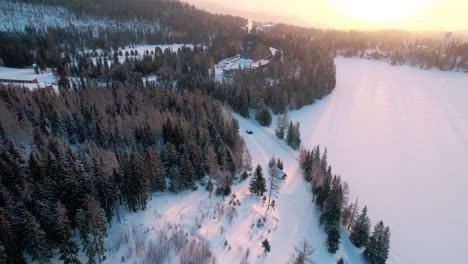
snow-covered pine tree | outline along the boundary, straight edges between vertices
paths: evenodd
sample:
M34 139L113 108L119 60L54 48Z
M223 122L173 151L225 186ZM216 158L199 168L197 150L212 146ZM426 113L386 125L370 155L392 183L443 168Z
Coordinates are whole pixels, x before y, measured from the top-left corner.
M192 162L189 157L187 153L185 153L183 158L181 166L181 175L183 178L183 189L195 190L196 187L195 180L196 177Z
M369 239L368 246L367 244L366 249L363 254L368 262L371 264L385 264L386 260L388 259L388 255L390 246L390 231L389 227L385 227L383 222L381 220L374 228L373 232Z
M280 114L278 117L275 132L276 136L280 139L284 139L288 125L288 117L287 113L283 113L285 114Z
M328 252L332 253L332 254L336 253L339 248L341 239L339 230L338 226L335 226L331 228L326 232L327 234L327 242L326 240Z
M146 155L145 164L149 170L150 188L150 192L162 192L166 190L166 182L164 172L164 168L162 162L158 153L155 148L148 148Z
M278 158L277 161L277 165L278 169L283 170L284 168L283 162Z
M362 211L362 212L357 219L352 227L350 238L351 242L358 248L366 245L368 241L370 232L370 220L367 214L367 207L365 206Z
M270 252L270 250L271 250L269 241L266 239L262 242L262 247L264 248L265 252Z
M250 192L258 196L262 196L266 191L266 184L265 179L263 175L262 168L259 164L256 168L251 180L249 187Z
M33 261L37 260L40 263L49 263L50 258L52 257L50 248L47 241L45 232L41 229L40 225L34 216L28 212L26 212L26 216L25 220L23 233L24 237L24 240L26 243L25 247L28 253L32 255Z

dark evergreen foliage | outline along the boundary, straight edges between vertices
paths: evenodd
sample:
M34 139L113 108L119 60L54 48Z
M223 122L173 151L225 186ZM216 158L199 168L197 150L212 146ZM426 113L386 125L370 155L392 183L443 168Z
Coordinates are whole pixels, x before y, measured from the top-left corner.
M0 157L2 210L0 208L0 241L9 263L24 263L23 251L30 253L37 261L47 263L55 252L64 263L78 263L78 243L72 239L72 230L79 231L82 245L88 257L96 262L104 258L105 253L103 241L108 224L115 218L119 219L119 206L125 206L132 211L144 209L152 193L166 190L166 179L170 182L169 188L175 192L194 189L198 180L211 171L216 174L219 168L226 168L224 181L218 182L224 196L230 193L231 178L243 165L245 148L239 135L237 122L225 118L221 104L197 92L176 91L154 86L130 86L107 89L88 87L84 90L70 91L61 88L59 96L42 90L30 91L14 87L0 87L0 120L3 138L0 147ZM21 122L10 122L22 116ZM206 153L212 150L211 161ZM204 167L211 162L210 168Z
M271 125L272 119L271 115L266 107L262 106L264 107L262 107L258 109L255 117L258 122L261 126L269 127Z
M389 249L390 245L390 231L389 227L385 227L381 220L374 228L373 232L369 239L369 241L365 251L363 253L367 261L371 264L384 264L388 258Z
M350 235L350 239L355 246L359 248L360 247L367 245L367 242L369 237L371 224L370 225L370 220L368 216L367 215L367 207L364 207L361 214L359 216L352 227L351 233Z
M270 252L271 250L269 242L266 238L262 243L262 247L264 248L265 252Z
M266 181L264 177L262 168L259 164L256 168L254 173L251 179L249 187L250 192L256 195L257 196L263 196L263 195L266 191Z

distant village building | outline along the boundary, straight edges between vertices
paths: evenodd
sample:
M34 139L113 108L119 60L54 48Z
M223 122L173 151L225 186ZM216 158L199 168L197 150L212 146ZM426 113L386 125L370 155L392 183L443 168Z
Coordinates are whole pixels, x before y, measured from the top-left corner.
M33 79L0 79L0 82L5 83L25 84L38 84L38 80L35 78Z
M259 36L252 34L247 34L244 38L239 55L224 60L220 63L224 77L229 78L233 77L236 72L240 70L257 70L270 63L271 57L276 54L277 50L273 48L269 48Z
M260 37L256 35L249 34L244 37L242 48L241 51L241 58L246 59L250 59L254 61L255 61L267 58L272 55L272 54L269 48L268 48Z

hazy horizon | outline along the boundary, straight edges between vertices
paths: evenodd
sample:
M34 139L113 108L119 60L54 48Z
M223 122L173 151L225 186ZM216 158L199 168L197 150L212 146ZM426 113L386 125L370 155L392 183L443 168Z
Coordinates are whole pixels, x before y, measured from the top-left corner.
M410 1L400 0L356 0L352 1L342 0L317 0L313 1L299 0L282 1L278 0L258 0L254 1L240 0L236 1L220 0L184 0L198 7L213 12L237 15L260 20L267 20L298 25L336 29L376 30L383 29L396 29L414 31L468 31L468 17L465 12L468 8L468 1L462 2L455 0L414 0Z

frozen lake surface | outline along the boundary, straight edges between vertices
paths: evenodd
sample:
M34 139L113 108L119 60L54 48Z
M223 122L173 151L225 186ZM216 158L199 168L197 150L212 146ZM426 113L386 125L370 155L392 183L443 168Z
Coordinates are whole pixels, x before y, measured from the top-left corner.
M357 59L336 58L337 86L331 95L311 106L290 113L290 119L301 122L301 134L304 146L311 148L317 144L328 147L329 161L335 173L341 175L350 184L351 196L359 197L361 206L367 203L373 226L380 219L390 226L392 233L392 242L389 263L467 263L468 255L468 145L468 74L433 70L429 71L403 66L394 67L382 62Z

